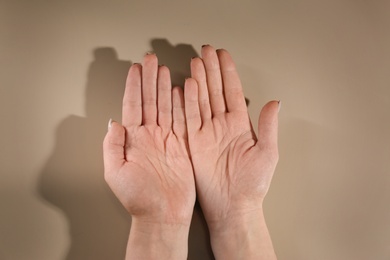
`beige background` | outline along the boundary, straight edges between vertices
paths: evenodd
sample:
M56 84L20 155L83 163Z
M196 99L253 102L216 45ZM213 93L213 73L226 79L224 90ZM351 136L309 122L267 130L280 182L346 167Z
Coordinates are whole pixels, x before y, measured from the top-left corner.
M259 109L269 99L281 99L283 104L280 116L280 161L266 203L266 218L280 260L390 260L390 136L390 2L354 0L300 1L231 1L222 0L192 1L175 0L165 1L138 0L134 1L85 1L1 0L0 5L0 110L1 119L0 172L0 259L11 260L28 259L32 260L123 259L130 219L107 188L102 177L101 143L109 117L120 119L120 103L125 75L130 64L140 61L145 51L155 51L160 57L160 62L171 67L174 79L179 85L188 73L188 60L199 53L200 46L206 43L229 50L235 59L243 81L251 117L256 121ZM205 227L198 209L194 216L190 239L190 259L211 259Z

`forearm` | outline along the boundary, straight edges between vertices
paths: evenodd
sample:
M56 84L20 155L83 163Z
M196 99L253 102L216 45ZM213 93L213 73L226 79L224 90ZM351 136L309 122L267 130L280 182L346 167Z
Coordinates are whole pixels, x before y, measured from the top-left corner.
M214 255L217 260L220 259L226 260L233 259L235 260L240 259L273 260L277 259L268 230L262 210L258 210L258 211L233 217L211 225L210 230L211 243Z
M126 253L126 260L139 259L157 259L162 260L167 259L171 260L182 259L187 259L188 249L188 242L189 226L178 224L165 224L145 223L133 218Z

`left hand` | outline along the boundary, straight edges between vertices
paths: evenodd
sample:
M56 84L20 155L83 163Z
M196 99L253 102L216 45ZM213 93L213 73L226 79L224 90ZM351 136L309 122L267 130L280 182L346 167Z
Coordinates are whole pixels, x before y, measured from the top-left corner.
M123 115L122 122L123 126L116 122L113 123L104 140L104 156L105 178L110 187L134 220L151 223L190 225L196 194L192 167L188 152L187 135L185 122L183 92L179 87L172 89L169 71L167 67L163 66L158 67L157 55L149 54L145 56L142 64L133 64L129 71L123 102Z

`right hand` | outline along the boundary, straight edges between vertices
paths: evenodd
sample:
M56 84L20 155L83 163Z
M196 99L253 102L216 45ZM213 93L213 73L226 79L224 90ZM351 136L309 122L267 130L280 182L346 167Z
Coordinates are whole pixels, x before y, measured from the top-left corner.
M189 147L193 164L197 188L197 194L208 225L211 232L218 223L228 222L232 219L256 212L262 211L263 200L268 190L278 159L277 135L278 123L278 101L272 101L265 105L260 113L257 138L254 132L249 118L240 80L233 61L229 53L225 50L215 50L210 46L203 46L202 51L202 58L194 58L191 63L192 78L186 80L185 91L185 108L187 123Z

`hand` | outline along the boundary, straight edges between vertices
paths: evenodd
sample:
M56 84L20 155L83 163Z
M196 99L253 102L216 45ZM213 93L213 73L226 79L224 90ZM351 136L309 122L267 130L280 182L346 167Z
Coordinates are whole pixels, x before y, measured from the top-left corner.
M228 240L222 245L225 233L232 235L236 234L238 229L250 223L261 223L262 216L262 204L269 187L278 159L277 136L278 118L278 101L273 101L268 103L260 113L257 138L252 128L248 114L240 80L234 64L228 52L224 50L215 50L210 46L203 46L202 51L202 59L194 58L191 63L192 79L187 79L185 86L185 110L187 122L189 146L194 169L197 188L197 195L209 227L214 254L218 257L222 250L229 252ZM265 222L259 228L264 230L262 239L267 238ZM262 244L270 245L263 240ZM224 259L230 257L226 253ZM230 254L233 260L235 255ZM258 259L252 254L253 259ZM232 226L235 230L229 230Z
M104 158L105 178L110 187L126 209L132 216L132 230L130 236L128 250L142 250L138 244L136 249L133 243L139 243L141 239L132 237L133 232L139 232L142 236L147 233L161 242L163 234L156 235L156 231L169 233L167 242L163 247L173 246L176 242L168 240L177 235L177 229L184 230L184 234L180 239L188 235L196 194L192 167L188 152L187 136L185 122L183 92L178 86L172 90L169 71L165 66L158 67L157 57L153 54L149 54L144 57L143 65L135 64L129 70L123 102L123 112L122 125L113 121L104 141ZM160 259L163 259L163 252L159 252ZM175 230L170 229L175 226Z

